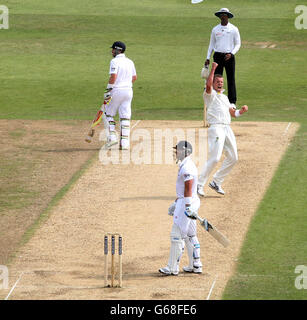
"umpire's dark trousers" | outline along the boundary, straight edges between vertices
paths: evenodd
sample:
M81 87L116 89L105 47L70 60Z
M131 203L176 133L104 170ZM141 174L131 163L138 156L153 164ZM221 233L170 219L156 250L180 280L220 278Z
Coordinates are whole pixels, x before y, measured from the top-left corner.
M237 98L236 94L235 73L235 58L233 54L232 56L229 60L225 61L225 57L226 53L215 52L213 56L214 62L218 63L218 66L215 71L215 74L219 74L223 75L223 70L225 67L227 78L228 92L228 96L230 103L234 103L235 105Z

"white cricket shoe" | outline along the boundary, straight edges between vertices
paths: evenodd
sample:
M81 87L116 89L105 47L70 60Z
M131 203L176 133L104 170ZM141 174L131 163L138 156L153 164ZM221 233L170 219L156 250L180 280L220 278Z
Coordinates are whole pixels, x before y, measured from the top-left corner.
M194 4L200 3L204 0L191 0L191 3Z
M108 149L109 149L114 145L118 143L118 141L116 140L110 141L112 140L108 141L105 145L105 148Z
M201 197L205 197L205 192L204 194L203 186L198 184L197 187L197 191L198 195L203 196Z
M167 265L166 267L162 268L159 269L159 272L163 274L169 276L167 275L172 275L176 276L180 273L178 271L174 272L171 272L171 271Z
M183 267L183 271L189 273L198 273L198 274L202 273L202 267L200 266L198 267L194 266L193 268L188 266L184 266L186 267Z
M209 187L216 191L218 193L224 195L225 193L223 189L222 190L221 186L218 185L213 181L209 183Z

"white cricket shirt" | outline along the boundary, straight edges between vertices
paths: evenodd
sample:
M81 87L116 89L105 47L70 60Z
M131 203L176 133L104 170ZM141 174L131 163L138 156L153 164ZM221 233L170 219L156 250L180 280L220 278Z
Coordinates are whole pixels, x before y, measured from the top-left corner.
M193 185L192 188L192 198L197 197L197 192L198 172L197 168L195 165L190 156L188 156L180 163L178 173L176 184L176 188L177 198L184 198L185 181L191 180L194 179Z
M205 90L204 93L204 99L207 110L207 120L210 125L217 124L226 124L226 125L231 123L231 116L229 110L231 107L228 97L222 93L219 93L212 88L212 90L211 94L208 94Z
M213 28L211 34L210 43L207 54L207 59L211 60L210 59L212 52L231 53L234 55L237 53L241 45L241 41L239 31L237 27L232 24L228 22L226 26L220 24Z
M119 54L111 60L110 65L110 69L109 74L117 74L116 80L113 88L132 88L132 77L136 75L136 70L133 61L128 58L122 53L123 54Z

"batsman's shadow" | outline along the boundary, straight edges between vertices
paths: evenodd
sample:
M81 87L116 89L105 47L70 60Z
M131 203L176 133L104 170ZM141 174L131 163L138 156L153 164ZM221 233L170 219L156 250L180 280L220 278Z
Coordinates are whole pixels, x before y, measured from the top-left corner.
M130 274L125 274L123 275L123 279L135 279L146 278L161 277L161 273L158 272L158 269L157 272L146 273Z
M167 200L174 201L176 198L176 196L141 196L137 197L122 197L118 200L120 201L124 201L139 200Z

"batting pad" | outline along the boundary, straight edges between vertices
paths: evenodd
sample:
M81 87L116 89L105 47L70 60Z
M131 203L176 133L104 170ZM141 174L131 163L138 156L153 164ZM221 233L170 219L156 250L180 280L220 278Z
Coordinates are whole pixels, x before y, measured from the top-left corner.
M198 266L196 267L202 266L201 262L200 261L200 245L197 236L191 236L193 237L189 237L185 238L185 244L187 248L188 255L189 261L189 267L193 268L193 266Z
M179 270L179 263L184 250L184 242L181 236L181 233L179 227L175 224L174 223L172 228L171 235L171 242L170 253L169 257L168 266L171 272L178 272Z
M121 141L121 146L125 148L125 147L129 147L129 143L130 129L130 119L122 119L124 118L120 119L120 123Z

